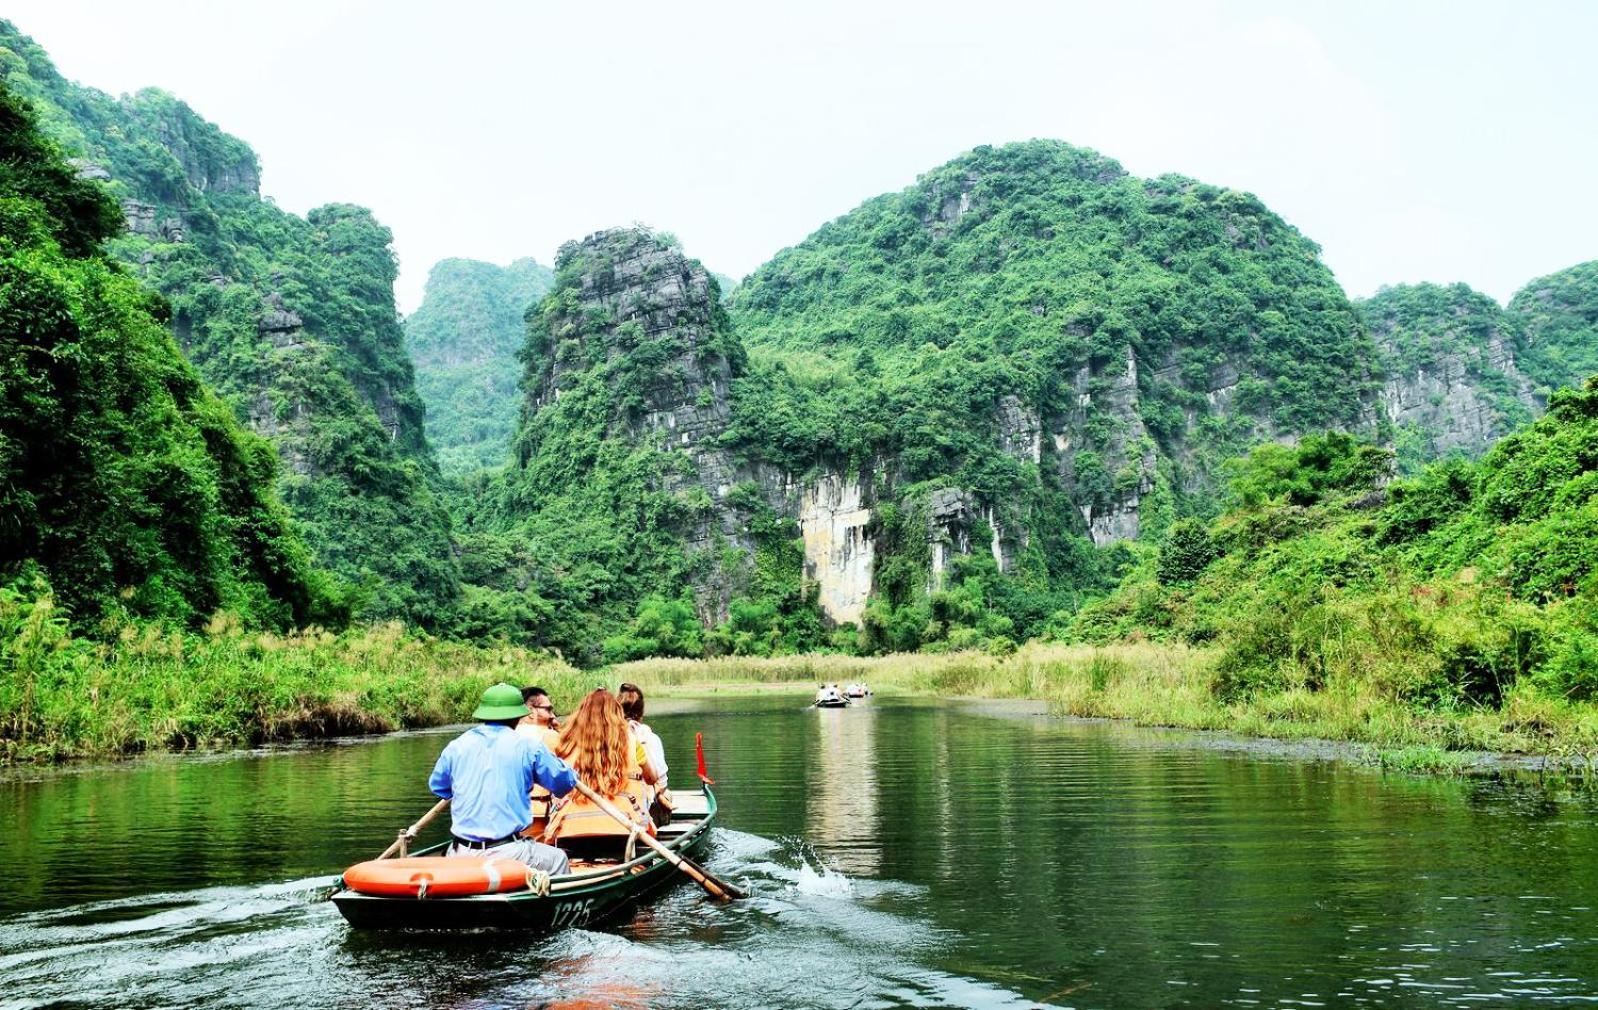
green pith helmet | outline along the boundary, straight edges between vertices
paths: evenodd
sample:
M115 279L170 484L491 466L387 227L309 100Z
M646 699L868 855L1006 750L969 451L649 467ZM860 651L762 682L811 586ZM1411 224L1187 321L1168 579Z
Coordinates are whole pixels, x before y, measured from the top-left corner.
M472 713L472 718L482 721L498 721L518 718L528 715L529 711L523 701L520 689L509 684L499 683L486 689L479 705Z

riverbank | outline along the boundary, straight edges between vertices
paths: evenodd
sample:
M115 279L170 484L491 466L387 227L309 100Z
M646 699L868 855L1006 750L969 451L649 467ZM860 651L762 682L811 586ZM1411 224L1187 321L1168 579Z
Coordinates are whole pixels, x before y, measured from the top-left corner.
M287 634L244 630L223 616L202 632L184 633L131 625L105 643L74 637L50 600L0 600L0 763L122 756L146 752L230 748L271 742L382 732L462 721L486 686L497 681L541 683L562 698L575 698L592 678L563 663L527 650L445 642L411 632L394 623L334 633L313 629Z
M643 660L614 667L612 679L629 680L668 695L725 692L764 685L864 681L877 691L920 695L1039 700L1059 715L1126 720L1138 725L1224 731L1236 736L1289 741L1326 741L1360 747L1363 758L1387 767L1424 772L1465 771L1484 766L1483 754L1531 756L1557 765L1587 769L1598 756L1598 707L1547 697L1526 684L1509 689L1501 708L1427 709L1401 704L1361 685L1312 691L1296 689L1226 702L1213 692L1215 652L1178 645L1143 643L1098 647L1031 644L1004 658L975 652L869 658L827 655L699 660L665 659Z
M1215 651L1152 643L1097 646L1031 644L1006 657L970 652L862 657L816 654L766 658L654 659L622 664L603 672L582 671L541 653L513 648L444 642L388 624L334 634L314 629L290 634L246 631L222 617L195 634L129 626L107 643L74 638L47 599L17 603L0 611L0 764L114 757L157 751L212 750L460 723L490 682L541 683L565 710L596 683L638 682L654 697L665 698L782 688L807 692L820 682L864 681L880 692L931 696L1037 700L1059 715L1125 720L1139 725L1225 731L1237 737L1346 744L1365 760L1412 771L1463 771L1484 766L1483 755L1519 755L1586 770L1598 756L1598 706L1548 697L1531 684L1512 685L1499 708L1423 709L1386 698L1368 685L1340 681L1321 690L1293 689L1224 702L1213 692Z

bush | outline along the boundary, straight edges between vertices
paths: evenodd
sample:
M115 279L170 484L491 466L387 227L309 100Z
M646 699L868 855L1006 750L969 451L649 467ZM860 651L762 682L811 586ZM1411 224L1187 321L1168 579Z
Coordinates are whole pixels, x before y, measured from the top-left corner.
M1185 518L1174 522L1160 550L1155 576L1162 585L1177 586L1192 584L1219 554L1205 524L1195 519Z

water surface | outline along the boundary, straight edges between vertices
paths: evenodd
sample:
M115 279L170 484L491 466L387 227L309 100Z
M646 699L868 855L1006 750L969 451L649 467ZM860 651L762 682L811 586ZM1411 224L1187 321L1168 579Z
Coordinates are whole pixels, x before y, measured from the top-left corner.
M1495 1006L1598 1003L1598 801L1529 784L1384 777L1362 769L1173 746L1173 735L1121 726L984 714L983 708L874 699L850 710L808 710L792 695L718 700L655 718L679 784L691 778L693 731L702 729L723 812L711 868L752 888L752 900L718 908L684 886L612 927L536 939L484 932L459 936L354 933L321 897L339 868L375 853L429 804L424 779L447 734L408 734L373 742L222 758L162 760L1 781L0 1006L444 1006L855 1007Z

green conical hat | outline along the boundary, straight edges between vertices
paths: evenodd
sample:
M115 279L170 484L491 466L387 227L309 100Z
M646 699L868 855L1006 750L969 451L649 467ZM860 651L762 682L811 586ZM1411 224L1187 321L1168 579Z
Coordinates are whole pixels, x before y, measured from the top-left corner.
M482 721L495 721L519 718L529 714L519 689L509 684L499 683L486 689L479 705L472 713L473 718Z

